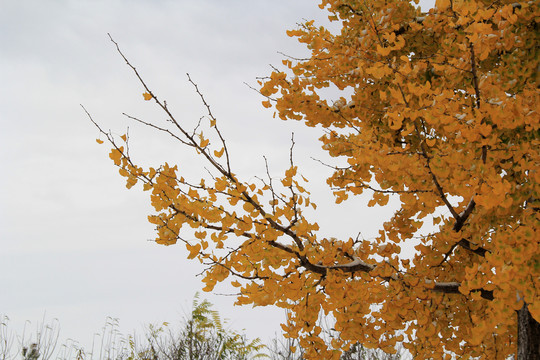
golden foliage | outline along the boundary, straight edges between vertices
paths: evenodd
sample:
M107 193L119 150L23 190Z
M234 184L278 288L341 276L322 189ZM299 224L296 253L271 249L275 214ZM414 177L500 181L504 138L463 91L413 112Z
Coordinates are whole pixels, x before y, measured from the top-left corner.
M156 101L170 116L184 144L193 147L211 166L216 175L192 184L177 175L178 167L166 165L146 171L134 165L123 147L114 147L110 154L130 187L142 180L157 214L148 217L157 228L157 243L168 245L183 241L191 257L208 265L204 279L206 292L232 275L232 284L240 291L237 304L276 305L289 310L288 322L282 328L308 350L307 358L338 358L334 350L355 342L392 352L396 341L400 341L417 358L472 357L503 359L516 350L516 311L526 302L534 319L540 321L539 189L539 153L538 76L539 2L437 0L436 7L425 13L405 0L322 0L320 6L330 12L330 20L339 21L343 28L337 35L309 20L289 33L311 50L309 60L284 60L285 71L274 71L261 88L265 107L275 106L278 118L302 121L308 126L320 126L328 130L320 140L331 156L345 158L350 166L336 169L327 182L335 189L336 203L368 190L373 194L368 206L384 206L394 196L402 205L374 240L320 238L318 224L303 215L306 207L315 207L293 161L279 182L250 183L239 180L230 168L228 151L209 108L210 128L222 143L215 149L208 137L187 132L160 101ZM332 314L340 337L327 344L320 338L319 313ZM400 250L418 237L414 259L400 259ZM325 97L328 87L347 91L335 101ZM419 233L425 223L434 230L428 235ZM190 241L181 235L194 228Z

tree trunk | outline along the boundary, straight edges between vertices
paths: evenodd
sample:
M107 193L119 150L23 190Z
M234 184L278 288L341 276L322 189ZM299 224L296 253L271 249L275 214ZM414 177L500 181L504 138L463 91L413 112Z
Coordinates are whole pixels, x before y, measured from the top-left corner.
M526 302L524 305L518 312L518 341L517 360L540 360L540 323L533 318L528 310Z

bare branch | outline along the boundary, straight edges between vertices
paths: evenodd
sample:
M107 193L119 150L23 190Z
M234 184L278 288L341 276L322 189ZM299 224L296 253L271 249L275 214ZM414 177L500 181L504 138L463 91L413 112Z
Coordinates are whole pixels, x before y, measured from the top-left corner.
M434 185L436 189L439 196L450 212L454 218L454 219L459 220L459 215L447 199L446 194L441 185L437 177L434 173L431 167L431 159L426 150L426 145L424 141L420 145L422 155L426 162L425 166L432 179ZM415 130L419 139L423 138L417 124L415 122Z
M474 209L476 204L473 196L467 206L463 212L459 214L458 218L455 223L453 229L454 231L459 232L462 228Z
M142 78L137 69L133 66L122 52L119 47L119 45L115 42L110 34L108 34L111 41L115 46L118 52L124 60L128 66L132 69L139 81L142 85L148 94L150 94L156 103L169 117L171 121L182 134L187 138L189 143L207 159L218 171L224 175L229 175L230 177L231 172L222 167L210 154L207 150L207 148L202 148L196 140L193 135L189 134L180 124L173 115L168 108L165 102L161 102L157 97L150 89ZM227 161L227 165L229 164Z
M269 180L269 186L272 196L272 204L273 214L275 214L276 198L276 194L274 190L272 178L269 171L268 161L266 157L264 155L263 157L265 161L266 172Z
M485 254L490 251L478 246L478 247L472 244L469 240L462 238L460 241L452 245L450 249L444 254L443 258L440 263L433 267L439 267L443 265L449 258L450 256L457 247L460 246L469 251L482 257L485 257Z
M132 116L125 113L121 114L132 120L136 121L145 125L153 128L160 131L164 132L168 134L183 144L188 146L192 146L194 145L185 141L169 130L158 126L154 124L147 122Z
M188 80L194 87L196 91L207 110L208 115L213 122L213 126L221 141L224 148L225 153L226 157L227 168L229 175L231 172L230 161L228 149L226 145L225 140L222 135L217 125L217 121L212 113L209 105L206 101L203 95L200 91L197 84L194 81L193 82L188 72L187 74Z

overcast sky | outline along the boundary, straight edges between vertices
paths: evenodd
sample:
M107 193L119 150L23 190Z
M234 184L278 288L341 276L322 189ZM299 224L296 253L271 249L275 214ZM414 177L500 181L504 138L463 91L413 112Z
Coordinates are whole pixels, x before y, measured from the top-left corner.
M300 124L272 119L272 111L262 108L260 96L243 83L256 86L256 77L270 74L271 64L280 66L280 51L295 56L307 56L307 51L284 33L306 18L325 23L326 14L312 0L200 0L196 1L148 0L0 0L0 313L10 317L13 329L30 320L35 323L45 312L48 319L59 318L63 338L72 337L87 346L108 316L119 318L122 331L128 333L146 323L176 321L189 309L194 294L202 288L199 277L202 266L187 260L184 246L162 247L148 240L154 238L153 226L145 220L152 211L148 197L139 187L129 190L108 157L108 148L95 142L99 135L80 107L81 103L104 128L121 135L129 127L132 155L143 163L157 166L165 160L178 164L195 178L202 169L194 156L157 134L129 121L121 115L122 111L151 120L163 117L150 103L142 100L142 89L107 37L109 32L153 89L181 119L196 120L205 113L185 74L189 72L207 98L229 144L236 172L247 180L264 175L263 155L268 156L272 170L278 176L287 166L291 133L295 131L295 155L301 172L311 179L310 188L320 207L315 215L323 235L347 238L360 232L369 239L388 215L388 211L365 208L365 199L354 199L336 208L324 181L329 170L309 158L327 159L317 140L322 130L304 128ZM285 317L280 310L268 308L233 307L234 298L203 293L235 327L266 340L280 330L279 323ZM217 287L215 293L231 293L229 286Z

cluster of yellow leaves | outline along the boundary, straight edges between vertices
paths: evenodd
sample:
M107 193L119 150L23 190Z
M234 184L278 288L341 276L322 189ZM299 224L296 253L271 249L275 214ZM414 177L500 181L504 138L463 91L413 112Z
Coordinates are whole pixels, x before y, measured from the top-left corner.
M306 218L303 210L314 205L293 163L278 183L242 183L230 169L225 146L217 148L201 133L197 139L179 127L190 145L209 162L216 173L193 184L177 174L179 167L167 165L144 170L133 163L123 146L115 146L109 154L130 188L141 180L156 213L148 218L156 227L158 244L185 243L188 257L208 265L204 280L206 292L234 274L232 285L240 291L237 304L274 305L290 310L284 330L307 350L306 359L339 359L339 350L357 342L393 353L396 342L402 342L418 358L471 357L502 359L514 351L516 343L516 311L526 302L534 319L540 320L539 190L540 147L538 105L538 2L485 2L477 0L438 0L435 8L424 14L410 2L398 0L322 0L320 6L330 11L330 19L341 23L342 31L336 35L310 21L289 32L312 51L308 60L283 60L286 71L274 71L261 88L266 108L274 105L279 118L304 121L307 126L321 126L327 130L321 141L330 155L347 159L347 168L337 168L327 182L335 189L336 203L369 190L373 195L367 206L385 206L392 195L400 200L401 208L386 222L374 241L320 238L318 224ZM320 313L333 316L339 336L329 343L324 341L318 321ZM400 258L401 247L417 244L414 259ZM330 87L350 93L333 101L326 97ZM419 233L426 223L435 227L429 235ZM155 99L151 93L143 93L145 100ZM217 129L212 115L211 128Z
M320 5L332 12L331 19L342 21L342 32L336 35L310 21L288 34L308 46L312 53L311 59L296 62L284 61L288 71L273 73L260 91L267 96L279 96L275 106L280 118L304 121L307 126L319 125L330 130L320 139L332 156L345 157L350 167L337 170L328 183L335 187L336 203L367 190L374 190L369 206L384 206L392 193L400 199L402 206L381 232L380 243L406 244L432 215L440 231L422 239L413 262L395 262L399 249L377 253L388 258L391 266L379 266L369 274L387 277L398 269L405 272L409 286L388 284L382 289L384 296L365 299L366 294L377 293L366 280L350 281L353 285L346 291L350 300L331 301L340 298L346 283L337 281L339 290L326 285L326 303L336 318L342 339L392 346L390 339L401 330L415 335L414 341L410 336L406 346L420 357L451 352L463 356L504 357L515 350L515 311L527 302L534 319L540 320L538 205L540 178L538 92L538 2L495 2L438 0L435 8L424 14L408 2L371 0L366 2L325 0ZM462 296L429 292L417 282L418 277L433 281L459 283ZM352 95L332 102L319 90L332 87L348 90ZM382 305L374 320L368 316L370 310L352 310L359 300ZM480 290L493 293L493 302L482 298ZM436 215L443 209L447 216Z

